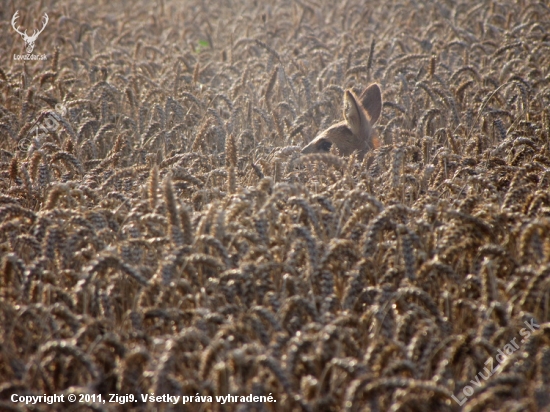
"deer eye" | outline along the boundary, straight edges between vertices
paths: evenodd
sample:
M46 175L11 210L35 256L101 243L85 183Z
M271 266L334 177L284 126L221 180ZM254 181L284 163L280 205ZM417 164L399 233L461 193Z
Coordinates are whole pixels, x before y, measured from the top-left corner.
M324 152L329 152L331 148L332 144L330 141L326 140L322 140L319 144L318 146L318 150Z

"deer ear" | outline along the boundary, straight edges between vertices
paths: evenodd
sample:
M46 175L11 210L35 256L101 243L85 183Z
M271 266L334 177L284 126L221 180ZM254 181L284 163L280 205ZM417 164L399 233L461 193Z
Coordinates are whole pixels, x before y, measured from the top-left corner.
M364 112L360 105L358 100L351 90L346 90L345 92L343 106L343 114L346 121L347 125L355 136L359 136L366 125L367 120L365 116Z
M360 95L359 99L363 108L364 108L368 115L371 126L377 121L380 115L382 107L382 101L380 88L378 84L371 84Z

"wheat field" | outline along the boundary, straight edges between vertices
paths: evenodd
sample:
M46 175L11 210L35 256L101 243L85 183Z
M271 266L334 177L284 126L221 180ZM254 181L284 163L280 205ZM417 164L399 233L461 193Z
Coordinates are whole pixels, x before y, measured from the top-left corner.
M0 22L0 411L401 411L550 411L550 8L543 2L522 0L338 2L315 0L138 1L134 3L67 1L1 1ZM380 85L384 104L376 128L381 145L360 159L356 154L343 158L334 147L329 153L301 155L301 149L323 130L341 119L344 90L359 92L373 82ZM38 30L45 12L50 20L36 40L33 54L46 54L46 60L22 61L26 45L10 24L17 9L22 30ZM29 405L13 401L13 396L78 395L84 402ZM192 397L186 404L141 400L150 394ZM111 394L132 396L135 402L97 402ZM272 396L275 402L240 401L248 396ZM216 396L236 395L236 401L218 403Z

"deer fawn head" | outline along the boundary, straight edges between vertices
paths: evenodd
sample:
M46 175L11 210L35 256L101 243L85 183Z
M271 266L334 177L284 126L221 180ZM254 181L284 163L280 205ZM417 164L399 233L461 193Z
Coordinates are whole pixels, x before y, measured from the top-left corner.
M381 112L382 102L380 87L376 84L371 84L358 97L350 90L346 90L344 96L343 114L345 120L331 126L322 132L312 141L301 150L303 154L329 152L333 144L342 156L347 156L357 151L360 159L370 150L380 146L373 127Z
M17 26L16 28L16 21L19 16L19 11L16 11L12 18L11 24L15 31L20 34L24 41L26 45L26 52L30 54L34 50L35 42L38 36L45 28L49 20L48 14L44 13L43 20L43 24L42 28L38 31L34 30L32 36L28 36L26 32L21 32Z

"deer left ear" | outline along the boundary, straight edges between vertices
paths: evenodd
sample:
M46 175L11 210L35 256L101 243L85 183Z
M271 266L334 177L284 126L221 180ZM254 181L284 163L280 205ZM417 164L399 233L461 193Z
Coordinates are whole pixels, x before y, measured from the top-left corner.
M377 121L381 113L382 105L381 91L378 84L370 84L361 94L359 98L362 106L367 113L371 126Z
M344 101L343 114L346 121L347 125L352 132L354 136L359 136L361 132L366 126L368 122L356 96L355 96L351 90L345 90Z

